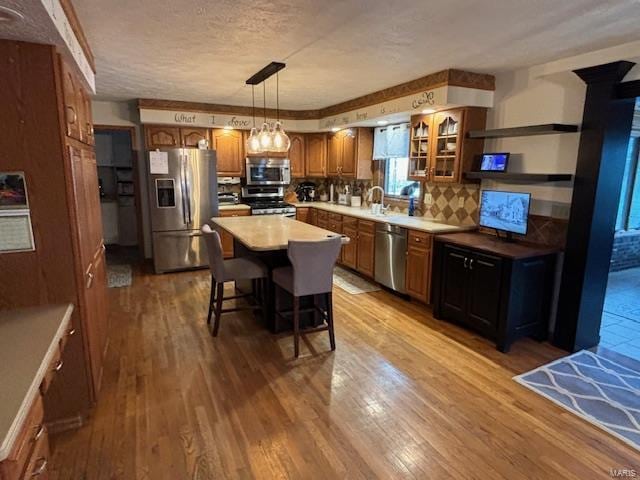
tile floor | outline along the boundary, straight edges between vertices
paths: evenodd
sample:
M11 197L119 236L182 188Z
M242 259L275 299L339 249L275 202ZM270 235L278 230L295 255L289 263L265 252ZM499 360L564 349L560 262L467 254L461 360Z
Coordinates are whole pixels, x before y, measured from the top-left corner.
M601 345L614 351L631 357L640 360L640 268L636 268L617 272L610 273L601 326Z

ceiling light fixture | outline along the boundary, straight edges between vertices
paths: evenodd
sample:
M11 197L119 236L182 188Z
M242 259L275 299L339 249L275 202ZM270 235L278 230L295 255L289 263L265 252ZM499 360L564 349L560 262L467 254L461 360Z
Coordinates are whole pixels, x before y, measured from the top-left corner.
M255 131L255 105L254 108L254 126L247 141L247 148L250 153L256 153L279 152L284 153L288 152L291 142L284 129L280 120L279 113L279 77L278 72L286 66L284 63L272 62L271 63L249 78L245 83L252 85L252 95L253 93L253 87L259 83L263 83L263 101L264 121L259 132ZM265 81L274 74L276 75L276 121L272 129L267 121L266 100L266 88Z
M378 120L377 123L379 125L387 125L388 123L388 121L384 120Z
M331 131L335 133L336 132L340 131L340 128L338 127L333 127L332 126Z
M6 24L24 20L24 15L16 10L6 7L0 5L0 24Z
M430 109L426 109L422 110L422 114L430 114L435 112L435 109L434 109L428 108Z
M260 142L258 136L258 132L256 127L255 116L255 98L254 85L252 85L252 109L253 125L250 132L249 136L246 142L247 154L255 154L260 153Z

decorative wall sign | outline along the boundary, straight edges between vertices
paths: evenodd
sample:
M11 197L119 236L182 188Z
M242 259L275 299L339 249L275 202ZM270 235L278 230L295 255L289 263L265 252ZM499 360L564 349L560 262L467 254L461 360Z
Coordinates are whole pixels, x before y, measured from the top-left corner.
M25 181L23 172L0 172L0 210L23 210L28 209L28 202Z

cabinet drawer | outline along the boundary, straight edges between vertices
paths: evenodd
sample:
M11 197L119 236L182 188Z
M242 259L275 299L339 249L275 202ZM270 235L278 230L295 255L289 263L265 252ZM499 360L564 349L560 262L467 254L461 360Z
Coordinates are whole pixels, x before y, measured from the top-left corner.
M329 220L333 220L335 222L342 222L342 218L343 218L341 214L331 213L329 213L328 216Z
M219 210L219 217L231 217L246 216L250 216L252 212L248 209L236 209L234 210Z
M58 348L53 358L48 367L44 377L40 386L40 391L42 395L45 395L48 389L56 375L63 367L63 362L61 356L61 352L59 348Z
M433 235L422 231L410 230L408 236L408 243L409 247L414 247L424 249L430 249L432 245L432 239Z
M317 222L317 226L324 229L328 229L329 227L328 223L326 219L322 219L318 218Z
M20 478L21 473L25 471L34 451L34 446L42 437L46 437L46 430L44 426L44 418L42 397L37 395L31 408L16 439L16 442L7 459L0 463L0 478L16 479Z
M375 233L375 222L366 220L359 220L358 223L358 227L359 231L365 232L373 234Z
M35 438L35 444L23 476L21 480L48 479L49 446L48 437L45 427L42 427L37 438Z
M353 217L350 217L346 215L342 217L342 221L343 227L347 227L347 226L355 228L357 228L358 219Z
M327 212L323 210L318 210L317 215L318 220L327 220L328 218L328 212Z
M342 223L329 220L328 225L328 229L336 233L342 233Z

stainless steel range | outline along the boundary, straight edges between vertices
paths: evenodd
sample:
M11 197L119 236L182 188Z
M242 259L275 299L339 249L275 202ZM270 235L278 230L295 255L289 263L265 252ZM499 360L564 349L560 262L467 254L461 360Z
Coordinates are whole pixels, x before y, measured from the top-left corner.
M242 200L251 207L251 211L252 215L281 215L289 217L295 217L296 211L295 207L285 202L284 201L284 186L244 186L242 189Z

